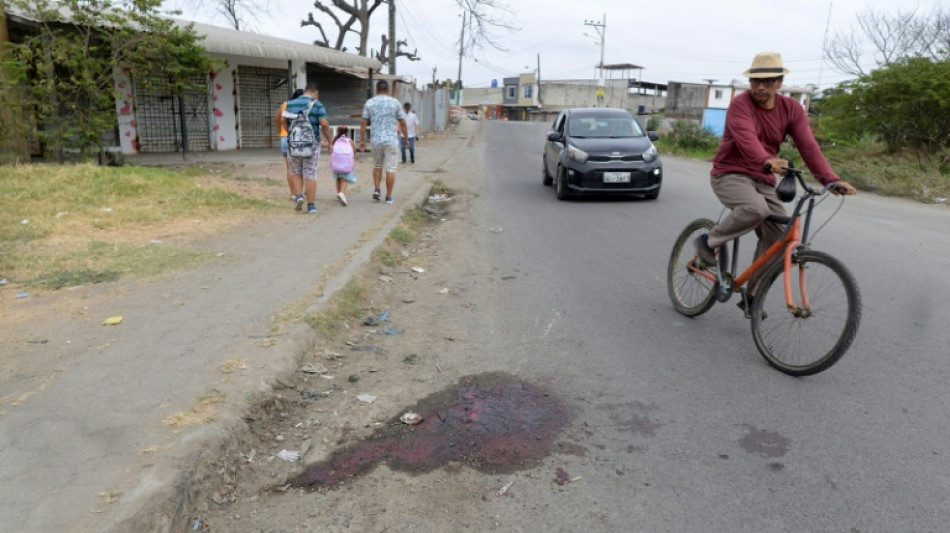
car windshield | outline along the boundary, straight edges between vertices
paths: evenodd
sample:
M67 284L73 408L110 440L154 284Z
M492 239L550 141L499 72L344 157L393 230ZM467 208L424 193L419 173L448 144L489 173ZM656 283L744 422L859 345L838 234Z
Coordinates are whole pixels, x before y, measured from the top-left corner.
M618 138L643 136L644 133L639 123L631 117L615 116L577 116L571 118L568 124L568 134L572 137L597 138Z

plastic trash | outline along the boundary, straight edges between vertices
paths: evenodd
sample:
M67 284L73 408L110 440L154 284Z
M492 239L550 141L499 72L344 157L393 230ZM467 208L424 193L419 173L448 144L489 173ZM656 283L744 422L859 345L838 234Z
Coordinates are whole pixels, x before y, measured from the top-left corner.
M28 297L29 294L26 292L20 292L15 295L16 298L20 299Z
M423 417L417 413L411 412L407 412L400 417L400 421L408 425L417 425L423 421Z
M412 267L411 271L418 273L424 273L425 271L425 269L421 267Z
M382 311L376 315L376 319L381 322L388 322L390 319L390 311Z
M384 334L389 335L396 335L405 333L405 330L401 329L395 329L387 327L384 327L382 330Z
M357 398L360 402L367 403L367 404L372 403L376 400L376 396L375 396L368 394L361 394L357 396Z
M120 324L123 320L123 316L114 316L106 319L102 324L102 325L107 326L112 325L116 325Z
M297 462L300 457L300 451L292 451L284 449L279 452L277 456L281 459L290 462Z

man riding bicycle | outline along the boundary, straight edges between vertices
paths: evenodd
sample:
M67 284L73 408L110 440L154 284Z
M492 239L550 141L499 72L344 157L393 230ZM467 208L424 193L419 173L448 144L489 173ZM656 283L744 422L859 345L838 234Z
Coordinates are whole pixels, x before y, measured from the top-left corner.
M856 194L856 188L841 180L831 169L811 131L802 105L797 100L777 94L788 71L783 67L781 55L776 52L762 52L754 57L751 67L743 73L749 79L750 89L734 98L728 108L722 140L713 162L710 181L713 191L722 203L732 211L706 235L702 235L695 240L697 256L708 265L715 265L717 247L754 229L759 240L755 252L756 259L783 235L784 227L766 219L773 214L784 216L785 210L775 191L777 182L775 174L784 174L789 163L777 155L786 136L791 136L806 165L823 185L838 182L833 194ZM738 305L743 310L750 309L758 275L750 279L747 299L741 300Z

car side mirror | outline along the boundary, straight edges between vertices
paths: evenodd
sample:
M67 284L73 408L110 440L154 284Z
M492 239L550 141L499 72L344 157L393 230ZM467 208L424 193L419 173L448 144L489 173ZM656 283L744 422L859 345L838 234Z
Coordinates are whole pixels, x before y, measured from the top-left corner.
M647 132L648 138L652 141L656 141L660 138L658 132L654 131L649 131Z
M548 133L547 137L548 141L557 142L563 141L562 140L562 134L556 131L552 131Z

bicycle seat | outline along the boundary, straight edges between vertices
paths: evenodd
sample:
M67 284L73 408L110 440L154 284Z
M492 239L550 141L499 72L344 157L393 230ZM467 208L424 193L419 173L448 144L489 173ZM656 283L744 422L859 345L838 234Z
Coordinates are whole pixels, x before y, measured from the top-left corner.
M771 214L765 220L772 222L779 224L786 225L793 219L788 216Z

